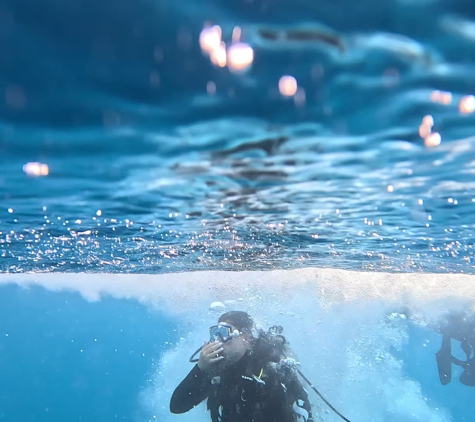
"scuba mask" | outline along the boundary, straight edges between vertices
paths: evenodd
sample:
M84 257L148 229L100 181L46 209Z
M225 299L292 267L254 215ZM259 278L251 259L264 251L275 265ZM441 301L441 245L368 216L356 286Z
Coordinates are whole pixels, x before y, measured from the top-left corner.
M237 337L242 334L236 329L232 326L227 324L221 324L210 327L209 332L210 330L210 342L219 341L220 339L223 343L233 339L233 338Z
M210 327L209 332L210 330L210 342L220 341L224 343L234 338L239 337L242 333L233 326L228 324L220 323L220 324ZM191 363L195 363L199 361L199 359L195 359L195 356L201 351L202 347L198 348L189 360Z

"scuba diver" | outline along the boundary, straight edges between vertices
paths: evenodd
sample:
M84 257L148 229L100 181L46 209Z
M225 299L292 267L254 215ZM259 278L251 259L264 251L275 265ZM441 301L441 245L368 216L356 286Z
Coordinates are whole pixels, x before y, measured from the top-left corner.
M280 335L282 327L274 327L267 333L261 330L256 338L252 335L253 321L247 313L239 311L232 311L224 314L219 318L218 325L210 327L210 340L190 358L190 362L198 362L174 391L170 403L170 412L176 414L185 413L206 399L212 422L314 422L307 393L298 380L293 359L284 358L286 349L285 338ZM192 358L200 351L198 361Z
M460 382L465 385L471 387L475 386L475 316L469 317L460 314L449 316L447 323L442 326L439 330L443 336L441 348L436 354L436 360L438 368L440 382L444 385L451 383L452 369L452 364L462 367L463 371L460 376ZM462 349L466 356L466 361L455 358L452 354L452 339L459 341Z

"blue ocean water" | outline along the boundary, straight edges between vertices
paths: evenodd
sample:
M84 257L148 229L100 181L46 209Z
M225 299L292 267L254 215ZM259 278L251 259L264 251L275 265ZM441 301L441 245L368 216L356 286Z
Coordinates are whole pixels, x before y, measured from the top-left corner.
M13 285L2 288L2 314L1 369L2 377L0 390L1 404L0 419L9 421L20 420L30 421L51 420L133 420L137 397L142 387L147 386L157 357L170 345L177 340L170 320L156 313L152 314L133 301L104 299L99 303L88 303L74 293L62 294L48 292L40 287L25 291Z
M0 421L207 421L204 407L182 417L168 414L168 397L190 368L187 361L218 315L209 305L219 300L222 309L247 309L263 327L282 322L307 374L351 421L471 421L473 388L459 383L460 369L454 366L451 384L441 386L434 356L441 344L440 326L453 312L473 313L473 213L475 209L475 66L475 6L468 0L309 1L263 0L102 1L0 0L0 201ZM238 39L253 50L252 65L241 71L232 70L231 54L214 57L204 51L200 33L215 24L228 48ZM339 420L316 396L313 403L323 421ZM296 93L285 95L280 84L285 76L295 82ZM454 355L463 360L459 342L453 341Z

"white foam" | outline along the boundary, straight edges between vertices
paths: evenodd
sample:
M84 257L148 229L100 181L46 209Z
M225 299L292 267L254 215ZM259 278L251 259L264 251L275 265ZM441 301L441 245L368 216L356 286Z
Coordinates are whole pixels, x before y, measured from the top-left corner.
M176 347L160 357L153 378L153 387L143 391L140 399L145 415L141 420L180 421L209 421L204 404L184 415L169 415L168 404L173 390L193 366L187 360L207 336L207 329L224 310L241 309L251 313L259 326L266 327L276 324L284 326L284 332L302 365L302 370L328 400L352 421L378 422L383 421L425 421L446 422L451 420L450 414L436 403L424 399L418 381L407 379L403 373L402 364L391 352L392 348L401 349L407 340L407 325L410 319L419 323L434 323L445 311L471 306L475 297L475 277L466 275L365 273L353 271L308 268L298 270L262 272L194 272L158 275L70 274L20 274L0 276L0 284L15 283L27 288L32 285L40 285L52 291L77 290L86 300L99 300L103 296L134 299L179 319L181 323L177 330L182 339ZM338 421L337 417L308 389L315 410L327 421Z
M38 285L52 291L78 291L86 300L93 301L100 300L103 295L119 298L135 299L146 305L151 305L171 314L178 315L196 312L209 307L212 302L221 302L225 305L231 301L243 302L259 294L268 302L276 304L292 300L303 295L310 295L313 302L323 309L328 309L343 303L357 302L362 303L383 301L387 303L392 303L395 308L403 307L414 314L428 312L434 309L434 304L442 300L445 307L457 308L471 305L475 299L475 276L460 274L379 273L313 268L305 269L290 270L231 272L210 271L190 272L153 275L96 274L82 273L48 273L8 274L0 275L0 284L14 283L26 287ZM298 305L290 311L304 315L306 309Z

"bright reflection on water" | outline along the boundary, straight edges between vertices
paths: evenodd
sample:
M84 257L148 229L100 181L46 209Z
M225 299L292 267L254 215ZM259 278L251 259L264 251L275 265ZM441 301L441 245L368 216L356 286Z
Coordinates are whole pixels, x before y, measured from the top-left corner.
M19 64L15 82L4 71L5 99L1 129L0 212L0 242L1 270L8 272L39 271L164 272L203 269L263 269L313 266L388 271L472 272L475 197L474 168L474 66L468 58L474 43L471 10L442 1L416 2L392 1L377 6L369 0L356 4L338 0L334 8L319 3L285 4L195 3L188 8L170 4L142 5L125 12L114 5L81 10L91 20L88 31L77 38L78 10L66 6L62 12L71 29L48 20L50 9L30 11L45 14L45 31L41 19L27 32L5 11L5 32L18 35L11 51L29 45L24 64L15 53L5 53L10 62ZM13 2L9 7L20 17L26 11ZM60 32L67 48L56 42ZM41 53L41 60L33 60L34 51Z

